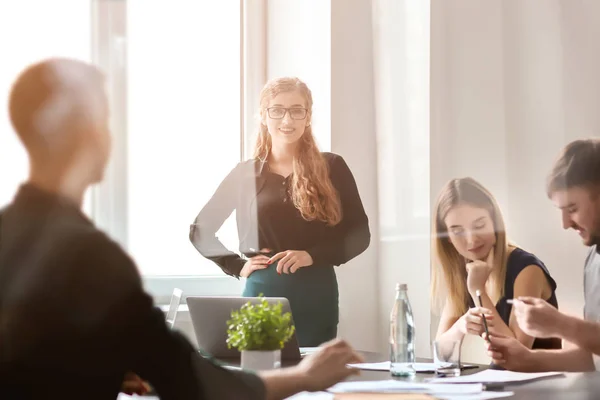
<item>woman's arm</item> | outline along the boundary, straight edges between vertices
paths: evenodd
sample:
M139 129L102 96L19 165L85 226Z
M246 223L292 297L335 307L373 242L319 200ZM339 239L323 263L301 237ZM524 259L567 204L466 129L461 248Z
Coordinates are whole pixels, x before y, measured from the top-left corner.
M470 334L480 336L484 331L483 315L485 316L488 327L493 326L494 318L490 310L478 307L470 308L460 317L456 317L450 313L448 303L446 303L441 317L436 336L436 341L463 341L465 334Z
M536 265L529 265L518 274L515 280L513 291L513 297L518 298L521 296L525 296L543 298L544 293L550 293L551 296L552 289L542 269ZM535 338L526 334L520 329L513 311L512 309L509 321L509 328L514 334L515 338L527 347L531 348L535 339Z
M313 264L318 265L324 264L341 265L362 253L368 248L370 241L370 233L367 216L362 203L355 180L348 166L342 157L334 154L330 172L332 183L339 193L342 209L342 221L337 225L330 228L327 237L317 245L307 250L313 260Z
M543 293L551 290L548 280L540 267L536 265L529 265L522 270L517 276L513 288L513 295L516 299L520 296L527 296L541 298ZM501 319L487 293L484 290L481 295L482 299L483 307L490 309L493 312L495 321L492 333L496 332L503 336L515 337L520 342L528 348L532 347L535 338L524 333L520 328L512 311L510 316L508 325ZM474 303L478 304L478 299L472 295Z
M436 336L436 340L441 341L462 341L465 335L465 333L461 331L458 322L460 318L452 315L451 316L449 304L447 301L443 309L438 328Z
M216 236L217 232L236 207L236 200L238 196L239 185L240 163L227 176L219 186L213 195L197 216L190 228L189 238L195 248L199 251L201 255L218 264L225 273L232 276L239 277L240 272L246 262L237 254L227 249L219 240Z

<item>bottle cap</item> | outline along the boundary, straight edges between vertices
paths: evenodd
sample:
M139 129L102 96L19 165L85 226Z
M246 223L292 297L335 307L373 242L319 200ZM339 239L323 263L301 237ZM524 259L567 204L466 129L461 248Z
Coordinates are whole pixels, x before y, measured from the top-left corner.
M407 284L404 283L400 284L402 283L397 283L396 286L396 290L407 290Z

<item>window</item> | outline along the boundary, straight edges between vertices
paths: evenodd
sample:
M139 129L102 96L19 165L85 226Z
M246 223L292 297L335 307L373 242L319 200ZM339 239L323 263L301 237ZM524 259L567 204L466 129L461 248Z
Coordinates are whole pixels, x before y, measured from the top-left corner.
M114 149L107 181L98 188L94 210L96 219L127 249L136 262L149 290L159 297L159 301L169 296L174 286L182 288L185 294L241 294L241 283L225 275L216 265L199 254L188 239L189 226L223 179L242 158L245 128L257 110L249 110L247 119L243 114L244 87L242 55L243 2L236 0L205 2L140 0L108 1L98 0L97 14L101 16L96 32L100 50L96 60L109 74L113 120ZM217 234L227 247L235 251L239 247L234 213Z
M430 196L429 181L429 8L428 2L419 2L388 0L375 0L374 5L374 32L378 143L378 157L380 182L379 201L382 240L390 241L429 237Z
M201 257L188 240L189 225L224 177L240 160L241 149L240 116L240 1L200 2L183 1L166 3L162 1L128 0L127 13L127 183L127 245L144 275L223 275L217 266ZM232 249L237 248L237 233L232 218L221 230L219 237Z
M0 103L6 111L6 94L17 74L28 64L50 56L65 56L93 62L106 73L113 135L113 152L104 182L96 187L86 196L85 211L133 256L150 291L161 296L169 296L174 286L181 287L185 293L237 294L241 292L240 282L225 276L216 265L200 256L188 239L189 225L225 176L242 158L245 136L256 111L255 96L264 82L264 57L242 55L244 3L250 6L255 38L252 45L261 47L264 33L264 6L241 0L206 2L139 0L60 0L45 2L25 0L0 6L0 47L6 55L0 65L0 91L3 95ZM6 113L2 113L0 143L0 206L10 201L18 184L27 174L27 157L10 128ZM223 243L234 251L238 245L234 214L217 233ZM254 68L252 82L244 82L243 69L251 63Z
M429 150L430 146L429 135L429 45L429 6L424 2L409 2L405 2L406 21L406 74L408 131L410 135L410 167L412 182L411 186L413 215L417 219L428 219L430 214L429 167Z
M267 70L269 79L284 76L296 76L305 82L311 90L313 99L313 109L312 120L313 134L321 151L331 151L331 59L332 55L331 42L332 19L331 10L332 6L330 1L315 0L311 1L267 1L268 17L265 22L269 33L267 44Z
M19 184L26 179L28 171L28 163L25 151L12 130L7 111L8 95L11 86L19 73L28 65L45 58L60 56L89 61L91 57L91 0L55 0L51 1L22 0L14 2L0 2L0 48L2 52L0 66L0 149L0 207L10 202ZM86 196L83 210L90 214L91 208L90 197Z

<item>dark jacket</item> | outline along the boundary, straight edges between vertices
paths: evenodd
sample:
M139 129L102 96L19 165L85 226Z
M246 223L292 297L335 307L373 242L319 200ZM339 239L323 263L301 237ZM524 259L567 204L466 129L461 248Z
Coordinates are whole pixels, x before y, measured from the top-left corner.
M264 386L258 376L247 374L234 374L201 357L185 338L167 327L164 314L153 306L153 299L144 292L139 274L133 262L119 246L100 231L70 202L26 184L21 188L12 204L2 212L0 230L0 399L116 399L126 371L132 371L151 383L162 399L264 399Z

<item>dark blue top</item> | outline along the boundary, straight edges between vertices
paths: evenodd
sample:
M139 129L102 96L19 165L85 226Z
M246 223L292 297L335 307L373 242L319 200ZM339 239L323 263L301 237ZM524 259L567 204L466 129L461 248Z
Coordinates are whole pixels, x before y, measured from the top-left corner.
M496 305L496 310L504 322L508 325L512 306L505 301L508 299L512 299L514 294L514 285L518 275L520 274L522 270L531 265L536 265L542 270L551 288L552 292L549 298L543 299L558 309L558 304L555 292L557 285L543 262L534 255L519 248L514 248L507 260L506 276L504 290L504 296L500 298ZM561 349L561 340L558 338L549 338L545 339L539 338L535 338L532 349ZM473 299L469 299L469 307L474 307Z

